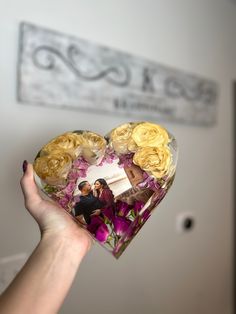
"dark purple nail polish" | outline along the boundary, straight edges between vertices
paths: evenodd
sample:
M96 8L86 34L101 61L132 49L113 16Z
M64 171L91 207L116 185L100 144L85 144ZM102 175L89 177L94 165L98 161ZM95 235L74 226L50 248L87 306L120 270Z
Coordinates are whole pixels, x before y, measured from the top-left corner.
M24 160L22 167L23 169L24 174L26 172L28 163L27 160Z

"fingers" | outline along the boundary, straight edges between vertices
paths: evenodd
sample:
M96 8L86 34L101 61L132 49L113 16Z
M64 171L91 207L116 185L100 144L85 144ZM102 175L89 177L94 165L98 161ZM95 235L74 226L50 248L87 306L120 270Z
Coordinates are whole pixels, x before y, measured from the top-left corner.
M32 204L38 202L40 202L42 199L40 195L39 194L38 189L35 183L34 179L33 168L32 164L27 163L29 164L25 165L25 171L20 181L20 183L24 197L26 207L28 208Z

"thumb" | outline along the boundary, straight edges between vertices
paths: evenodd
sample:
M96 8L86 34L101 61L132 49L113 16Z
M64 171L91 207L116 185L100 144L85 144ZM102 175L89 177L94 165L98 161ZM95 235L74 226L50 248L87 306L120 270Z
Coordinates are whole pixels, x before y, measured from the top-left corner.
M27 209L35 204L36 204L42 201L42 199L40 195L39 194L38 189L35 183L34 179L33 168L32 164L30 164L26 161L24 161L23 166L24 175L22 177L20 181L21 188L24 196L25 204L25 205Z

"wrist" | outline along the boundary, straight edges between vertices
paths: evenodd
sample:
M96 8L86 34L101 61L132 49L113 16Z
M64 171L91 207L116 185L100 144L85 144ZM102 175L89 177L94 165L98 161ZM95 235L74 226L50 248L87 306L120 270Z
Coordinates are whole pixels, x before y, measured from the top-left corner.
M54 248L57 250L59 249L68 254L72 256L80 261L86 254L89 250L91 246L91 237L87 234L83 234L87 231L83 230L80 233L76 238L75 236L65 232L60 232L44 231L41 233L41 237L40 244L44 246L44 247L48 247L52 249Z

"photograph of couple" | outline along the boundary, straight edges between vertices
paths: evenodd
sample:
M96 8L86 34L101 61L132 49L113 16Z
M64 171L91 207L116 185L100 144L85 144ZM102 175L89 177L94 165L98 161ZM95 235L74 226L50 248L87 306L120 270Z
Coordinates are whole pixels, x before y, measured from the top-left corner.
M145 186L139 186L143 181L143 173L139 167L133 164L127 166L119 167L118 160L114 160L110 163L105 163L101 166L94 165L90 166L85 176L78 178L73 195L73 201L74 205L71 213L82 227L86 228L100 243L105 244L108 250L112 249L114 254L119 254L120 247L125 239L131 239L143 224L146 216L149 217L150 213L149 209L152 203L153 190Z
M91 216L99 216L103 217L102 211L107 207L114 208L115 205L113 192L109 187L105 179L99 178L94 182L93 189L91 185L88 181L83 181L79 183L78 188L80 192L79 201L75 205L74 210L74 214L77 220L83 224L90 224L91 220Z

